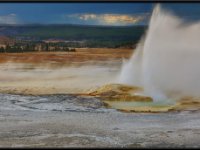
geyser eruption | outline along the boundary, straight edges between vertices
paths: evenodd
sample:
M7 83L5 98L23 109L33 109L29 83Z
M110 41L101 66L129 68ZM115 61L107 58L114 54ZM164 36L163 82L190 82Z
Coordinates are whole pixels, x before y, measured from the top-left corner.
M144 88L144 94L153 97L154 100L178 99L184 96L200 97L200 22L187 24L182 20L169 12L161 9L160 5L157 5L154 9L151 18L148 30L145 36L140 42L137 47L131 59L123 65L119 81L121 83L137 86L140 86Z

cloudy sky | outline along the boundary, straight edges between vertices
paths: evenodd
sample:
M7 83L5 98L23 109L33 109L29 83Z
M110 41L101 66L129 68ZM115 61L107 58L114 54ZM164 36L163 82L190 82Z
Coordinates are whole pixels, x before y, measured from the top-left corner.
M30 24L34 23L45 24L73 24L96 25L106 25L123 26L130 25L147 24L153 8L156 3L0 3L0 24ZM185 3L187 4L182 3L178 4L174 3L165 3L160 6L171 11L177 15L184 18L191 20L200 20L200 3Z

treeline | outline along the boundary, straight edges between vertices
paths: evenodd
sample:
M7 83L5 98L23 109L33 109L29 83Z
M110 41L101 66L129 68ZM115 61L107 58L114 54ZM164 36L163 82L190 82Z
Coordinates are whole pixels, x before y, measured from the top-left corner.
M136 44L136 43L124 41L117 41L119 42L113 41L102 41L95 40L91 41L87 41L82 43L77 42L59 43L35 43L29 42L25 44L15 43L17 44L11 45L6 45L2 47L0 47L0 53L14 53L33 52L37 52L44 51L49 52L54 51L71 52L75 52L76 50L76 48L86 48L84 47L91 48L134 48Z
M15 41L15 45L1 46L2 42L0 40L0 52L14 52L37 51L73 51L72 48L113 48L119 48L123 47L130 48L134 48L142 36L145 32L148 26L141 26L117 27L95 26L90 26L68 25L24 25L20 26L2 26L1 34L5 36L9 37ZM46 43L43 41L52 41L49 39L54 39L58 41L64 41L59 43Z
M134 48L137 43L135 40L135 42L133 41L128 41L112 40L86 40L88 41L77 42L73 42L73 41L65 43L64 42L62 43L56 43L57 46L61 46L75 48L86 48L84 47L91 48L122 48L120 47ZM51 44L53 44L52 42Z
M64 46L57 45L53 44L54 45L47 43L42 43L36 44L32 43L22 44L16 43L18 44L11 45L7 45L3 47L0 47L0 53L18 53L29 52L46 51L56 51L71 52L75 52L76 50L75 48L71 48Z
M92 41L87 41L83 47L96 48L105 48L103 47L110 48L122 48L120 47L134 48L137 43L138 42L128 41L123 41L115 40L117 41L107 40L108 41L100 40L90 40Z

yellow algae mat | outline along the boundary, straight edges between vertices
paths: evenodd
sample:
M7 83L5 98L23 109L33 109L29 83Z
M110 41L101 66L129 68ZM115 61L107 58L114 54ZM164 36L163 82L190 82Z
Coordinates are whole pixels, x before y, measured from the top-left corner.
M154 112L152 113L161 112L177 111L188 110L199 110L200 108L200 98L185 97L177 101L169 100L158 102L154 102L152 98L147 96L142 95L142 93L143 89L138 87L129 86L121 84L109 84L94 90L90 90L87 94L90 96L101 98L107 108L113 108L121 111L130 112Z

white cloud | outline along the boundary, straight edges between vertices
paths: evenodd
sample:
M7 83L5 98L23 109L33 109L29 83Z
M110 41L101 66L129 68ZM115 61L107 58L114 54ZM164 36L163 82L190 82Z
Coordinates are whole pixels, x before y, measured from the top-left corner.
M0 24L18 24L19 22L19 20L16 14L12 13L13 14L4 15L0 16Z
M97 15L93 14L84 14L86 15L81 15L80 14L79 19L83 20L96 19L97 17Z
M79 20L88 21L92 21L98 23L96 24L107 25L132 25L137 23L145 19L146 18L146 14L138 15L121 14L95 14L89 13L91 14L87 13L89 14L81 14L71 15L71 17L75 17L79 19Z

